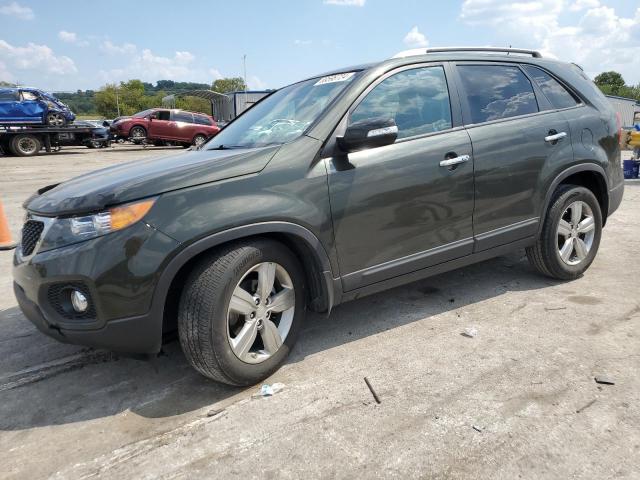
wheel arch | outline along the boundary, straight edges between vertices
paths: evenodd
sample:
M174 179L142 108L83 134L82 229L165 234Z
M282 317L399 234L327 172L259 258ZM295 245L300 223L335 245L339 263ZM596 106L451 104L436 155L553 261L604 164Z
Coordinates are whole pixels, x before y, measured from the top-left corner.
M559 186L565 184L573 184L585 187L591 191L597 198L601 208L603 223L603 227L606 222L609 206L609 193L606 173L602 167L594 163L586 163L575 165L563 171L555 177L547 190L545 200L544 207L540 218L538 235L541 231L554 193Z
M261 238L270 238L282 243L290 249L299 260L307 280L310 309L319 312L330 312L335 302L335 288L339 283L334 281L328 254L318 238L309 230L297 224L286 222L264 222L234 228L213 234L200 239L185 247L171 259L163 271L157 284L153 299L152 306L155 318L162 319L162 330L163 334L174 329L178 303L186 277L199 259L213 250L231 242Z

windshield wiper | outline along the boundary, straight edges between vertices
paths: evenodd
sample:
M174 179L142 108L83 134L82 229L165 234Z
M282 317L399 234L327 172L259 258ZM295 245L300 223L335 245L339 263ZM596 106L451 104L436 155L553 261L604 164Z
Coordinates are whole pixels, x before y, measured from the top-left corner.
M209 150L226 150L243 148L247 148L247 147L239 145L225 145L221 144L221 145L212 148Z

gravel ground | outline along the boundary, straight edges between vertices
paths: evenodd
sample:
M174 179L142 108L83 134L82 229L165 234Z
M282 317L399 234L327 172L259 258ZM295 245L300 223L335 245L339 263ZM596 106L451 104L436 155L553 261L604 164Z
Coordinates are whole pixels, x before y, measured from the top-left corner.
M271 398L252 398L259 386L240 390L209 382L188 367L176 341L165 346L165 354L150 363L119 357L106 352L59 344L37 332L18 311L11 289L11 252L0 252L0 449L3 453L0 478L395 478L640 478L640 297L639 293L640 182L627 182L623 204L606 226L597 259L584 277L572 282L556 282L540 276L529 267L521 251L340 306L328 318L312 314L290 359L268 382L284 382L285 389ZM110 150L66 149L58 154L27 159L0 157L0 194L15 236L22 219L20 204L34 189L107 165L151 155L166 155L175 149L119 147ZM614 379L615 385L598 385L593 379L600 374ZM363 379L367 377L382 402L376 404ZM478 330L472 339L460 334L468 326Z

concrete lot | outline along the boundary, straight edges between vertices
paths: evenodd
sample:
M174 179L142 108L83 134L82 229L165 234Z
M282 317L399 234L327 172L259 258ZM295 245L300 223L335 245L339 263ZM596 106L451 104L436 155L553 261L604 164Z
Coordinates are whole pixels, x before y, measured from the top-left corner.
M251 398L258 388L236 389L211 383L191 370L174 341L154 363L118 358L110 353L59 344L37 332L21 315L12 296L10 273L11 253L0 251L0 478L364 478L640 478L640 183L629 182L623 204L606 226L598 257L583 279L567 283L552 281L532 272L522 251L341 306L328 318L311 315L289 362L269 380L287 384L285 390L270 398ZM54 155L25 159L0 157L0 194L16 236L22 219L21 202L37 188L115 162L171 153L174 149L119 147L109 150L70 149ZM368 377L382 400L378 406L362 379ZM614 378L615 385L596 385L596 374ZM469 325L479 330L475 339L459 335Z

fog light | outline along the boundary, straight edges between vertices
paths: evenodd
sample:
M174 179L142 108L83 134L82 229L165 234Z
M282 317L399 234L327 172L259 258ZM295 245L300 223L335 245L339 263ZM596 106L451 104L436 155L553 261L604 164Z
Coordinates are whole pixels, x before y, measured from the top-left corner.
M73 290L71 297L71 302L74 310L79 313L83 313L87 310L88 306L88 299L84 294L77 290Z

